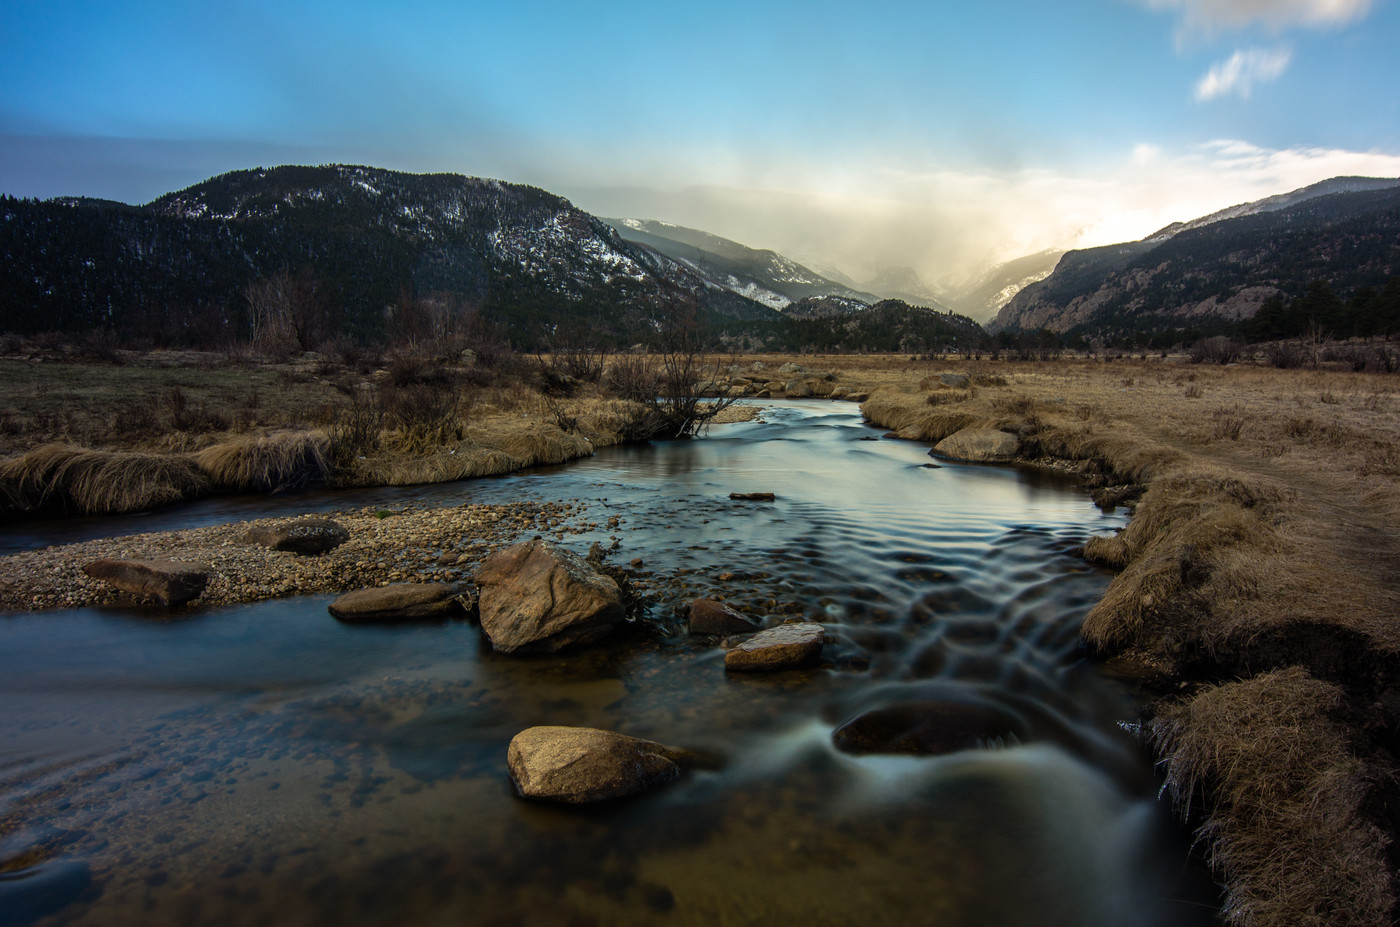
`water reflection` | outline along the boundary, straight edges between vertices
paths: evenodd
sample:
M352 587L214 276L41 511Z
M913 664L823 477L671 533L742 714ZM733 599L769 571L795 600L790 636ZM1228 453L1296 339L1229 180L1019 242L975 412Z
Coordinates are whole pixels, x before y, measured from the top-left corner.
M346 627L328 618L323 597L208 610L171 624L128 612L88 610L0 618L0 924L374 923L573 924L861 923L1179 925L1211 923L1209 893L1182 875L1186 849L1155 803L1149 767L1114 723L1131 709L1078 653L1076 623L1108 579L1069 555L1090 533L1118 523L1065 484L983 466L924 469L924 449L909 443L861 441L871 433L848 408L808 403L689 443L612 450L566 467L447 488L460 501L578 498L625 521L579 542L618 540L617 561L639 558L654 627L667 627L675 605L691 593L716 594L771 623L796 614L824 622L831 638L823 668L768 677L727 677L714 642L636 629L602 646L559 658L498 657L466 623L406 628ZM584 810L530 804L514 798L504 767L505 744L523 727L544 723L607 727L723 756L724 764L628 802ZM1001 725L979 748L937 757L862 755L836 750L832 732L868 711L953 705ZM732 503L729 491L775 491L775 503Z

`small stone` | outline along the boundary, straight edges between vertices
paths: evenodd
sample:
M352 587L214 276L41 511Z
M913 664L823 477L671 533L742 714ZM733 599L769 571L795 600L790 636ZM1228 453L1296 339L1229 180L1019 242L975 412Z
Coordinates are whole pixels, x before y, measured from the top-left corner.
M508 749L507 762L513 783L521 797L571 803L583 803L622 798L671 781L679 777L689 760L685 751L607 730L557 726L540 726L527 729L513 737Z
M825 630L822 625L814 623L791 623L763 631L728 651L725 656L725 668L730 671L761 672L810 667L818 663L825 638Z
M460 612L464 604L460 599L461 591L453 585L442 583L406 583L376 587L347 593L330 603L328 610L336 619L346 623L396 623L445 620Z
M728 635L755 631L760 628L758 623L728 606L712 599L695 599L688 606L689 632L695 634Z
M154 600L168 606L182 605L200 596L207 585L212 568L204 564L173 561L122 559L105 559L91 562L83 566L83 572L123 591Z
M334 549L349 539L349 532L342 526L329 518L311 517L271 526L256 527L249 529L244 538L246 542L263 546L275 550L295 553L301 555L318 555Z

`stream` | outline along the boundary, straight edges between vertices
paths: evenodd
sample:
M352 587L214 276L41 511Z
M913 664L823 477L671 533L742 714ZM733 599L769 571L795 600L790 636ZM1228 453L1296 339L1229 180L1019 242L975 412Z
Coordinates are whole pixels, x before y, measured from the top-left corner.
M93 609L0 615L0 925L346 925L908 924L1163 927L1215 924L1218 899L1165 805L1147 755L1122 728L1136 713L1128 695L1081 652L1077 625L1112 578L1073 554L1086 539L1124 525L1123 514L1101 512L1072 480L1038 471L931 461L923 444L882 439L851 403L771 403L756 422L714 427L704 439L607 449L580 461L498 478L411 488L213 500L131 518L19 524L0 528L0 550L257 517L376 505L579 500L601 528L563 542L582 555L595 540L646 577L651 620L591 648L544 657L497 656L470 622L391 627L342 626L326 613L326 596L187 610L174 620L145 610ZM505 769L506 746L518 731L536 724L592 725L699 751L723 761L633 799L584 808L519 800ZM829 639L820 668L767 675L726 674L718 642L678 633L677 604L703 593L773 623L797 617L825 624ZM833 747L832 730L869 709L936 701L1012 718L1015 734L943 756L846 755ZM775 492L773 503L730 501L730 492Z

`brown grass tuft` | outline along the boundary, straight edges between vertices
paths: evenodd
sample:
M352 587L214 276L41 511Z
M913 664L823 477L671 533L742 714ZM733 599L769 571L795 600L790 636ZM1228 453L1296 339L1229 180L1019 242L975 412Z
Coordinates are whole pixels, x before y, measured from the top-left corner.
M133 512L198 497L209 491L208 479L187 459L168 455L90 450L70 445L44 445L0 463L0 497L6 510L17 512L56 511L77 514L119 514Z
M212 486L220 491L273 493L325 484L332 470L329 462L330 440L321 432L299 432L283 431L263 435L235 437L192 454L195 465L208 477Z
M1230 922L1244 927L1285 924L1300 927L1366 927L1387 923L1393 901L1384 850L1389 840L1361 812L1371 788L1367 768L1349 753L1345 731L1332 715L1343 699L1339 687L1314 679L1302 668L1292 667L1214 687L1161 711L1151 727L1154 744L1166 757L1166 784L1185 815L1196 802L1204 816L1197 834L1209 847L1209 859L1226 884L1225 913Z

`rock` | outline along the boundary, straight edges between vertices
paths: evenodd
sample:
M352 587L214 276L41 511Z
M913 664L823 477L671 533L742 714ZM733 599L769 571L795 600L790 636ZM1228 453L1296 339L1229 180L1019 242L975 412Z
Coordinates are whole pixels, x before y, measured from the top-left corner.
M558 726L539 726L526 729L515 736L509 745L507 760L512 781L521 797L571 803L582 803L621 798L673 781L688 764L686 752L656 743L601 729Z
M812 396L812 390L809 384L804 380L795 378L786 382L783 387L784 392L790 397L797 398L806 398Z
M997 429L969 427L961 430L943 439L932 450L933 455L968 461L995 461L1013 459L1020 449L1020 440L1015 436Z
M849 389L844 386L836 386L830 391L829 398L834 400L843 399L849 395Z
M356 624L425 622L446 620L470 607L470 596L464 600L458 587L445 583L399 583L385 586L353 591L340 596L328 606L329 613L342 622Z
M550 652L598 641L625 620L621 589L615 580L593 568L579 556L540 539L514 545L490 556L476 570L482 630L491 641L494 650L505 653L525 648Z
M244 539L248 543L260 545L274 550L290 552L302 555L318 555L334 549L349 539L349 531L329 518L315 517L300 519L272 526L250 528Z
M786 376L798 376L808 374L808 368L789 361L778 368L777 373Z
M826 633L823 626L815 623L792 623L765 630L728 651L725 656L725 670L765 672L814 666L819 660Z
M753 632L759 630L759 624L741 613L724 604L711 599L697 599L690 602L688 612L690 634L700 634L727 635Z
M933 755L955 752L1013 738L1023 739L1027 736L1024 722L1012 712L985 703L952 701L910 701L868 711L845 723L833 733L833 742L838 749L850 754L900 754Z
M154 600L168 606L182 605L200 596L206 587L212 567L198 563L158 560L126 560L104 559L88 563L82 568L85 574L126 592Z
M729 497L731 500L742 501L771 502L776 500L775 494L771 492L752 492L748 493L732 492Z
M962 389L967 389L970 383L969 379L966 375L950 373L939 374L939 382L943 385L951 388Z
M854 391L847 394L845 399L849 401L860 403L866 402L869 398L869 392Z

